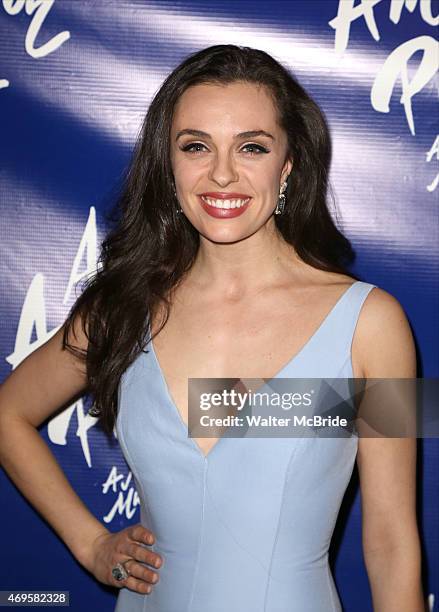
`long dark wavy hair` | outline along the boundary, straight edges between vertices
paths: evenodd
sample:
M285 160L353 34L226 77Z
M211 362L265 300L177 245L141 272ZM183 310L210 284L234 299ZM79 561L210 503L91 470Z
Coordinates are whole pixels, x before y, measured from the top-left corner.
M122 374L150 341L149 326L159 308L164 307L165 316L157 333L163 328L169 316L170 296L194 262L199 246L199 234L183 214L177 214L178 203L174 191L174 180L170 160L170 132L174 108L181 95L191 86L208 83L223 84L240 81L263 85L271 95L278 113L278 121L288 137L289 154L294 164L288 180L284 214L274 216L276 227L287 243L291 244L302 260L318 269L344 274L355 257L349 241L336 227L327 205L329 186L328 177L331 153L330 137L323 113L291 73L264 51L232 45L215 45L190 55L165 80L149 106L116 202L111 214L113 225L102 243L97 272L85 281L85 288L72 307L64 325L63 346L86 362L88 389L94 401L92 414L99 416L105 433L112 434L117 414L119 382ZM78 319L88 339L87 351L67 341L71 330Z

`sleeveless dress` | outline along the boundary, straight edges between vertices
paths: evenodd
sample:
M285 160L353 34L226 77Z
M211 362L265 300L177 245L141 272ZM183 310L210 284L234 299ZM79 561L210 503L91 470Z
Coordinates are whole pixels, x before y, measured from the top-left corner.
M153 347L150 342L145 353L141 353L122 376L119 388L119 407L116 422L116 431L122 452L131 471L140 500L140 523L154 533L157 542L149 548L162 555L163 565L157 570L159 577L150 594L140 594L123 587L117 597L115 612L341 612L341 606L328 562L328 550L341 503L354 467L358 443L358 436L330 438L249 438L221 437L206 457L193 438L188 437L188 430L171 398ZM363 302L374 285L357 280L346 290L306 344L273 378L353 378L351 346L356 325Z

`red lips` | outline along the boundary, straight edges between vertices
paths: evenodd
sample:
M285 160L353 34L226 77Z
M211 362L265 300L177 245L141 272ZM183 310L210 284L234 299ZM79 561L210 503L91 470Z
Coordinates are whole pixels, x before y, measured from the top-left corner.
M209 192L210 193L205 193L198 196L201 205L204 210L209 216L219 219L231 219L242 215L248 208L251 198L252 197L241 194L229 194ZM242 206L228 209L215 207L206 203L203 198L203 197L226 200L227 199L244 199L248 201Z

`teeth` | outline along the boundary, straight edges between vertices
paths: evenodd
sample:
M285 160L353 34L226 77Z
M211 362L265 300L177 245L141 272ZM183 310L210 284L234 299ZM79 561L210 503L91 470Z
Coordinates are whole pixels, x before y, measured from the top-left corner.
M251 198L243 199L213 199L205 196L201 196L204 202L212 206L219 208L223 208L227 209L232 208L238 208L246 204Z

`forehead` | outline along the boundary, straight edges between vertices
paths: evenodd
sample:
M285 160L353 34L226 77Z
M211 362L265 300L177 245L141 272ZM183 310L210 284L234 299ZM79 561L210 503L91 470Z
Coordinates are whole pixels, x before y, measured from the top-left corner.
M212 132L215 128L224 130L228 128L240 131L259 129L268 129L275 130L277 126L277 112L272 99L266 87L257 84L241 82L235 82L226 85L216 84L202 84L193 86L187 89L178 100L174 110L172 126L174 130L185 128L197 128Z

